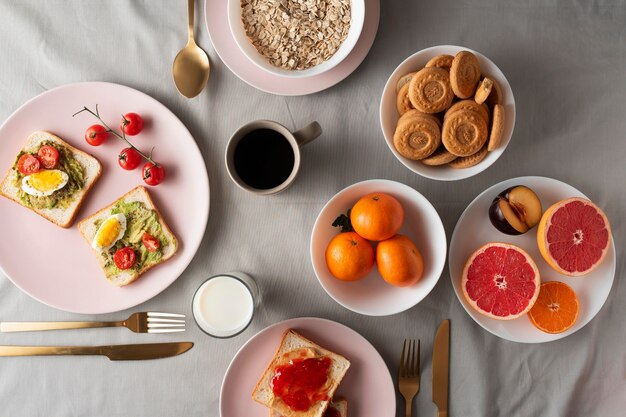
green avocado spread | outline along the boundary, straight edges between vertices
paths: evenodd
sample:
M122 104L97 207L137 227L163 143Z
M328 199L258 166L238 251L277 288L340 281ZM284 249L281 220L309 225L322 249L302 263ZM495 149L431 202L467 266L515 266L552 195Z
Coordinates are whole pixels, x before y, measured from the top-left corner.
M24 175L17 169L17 163L20 157L27 152L23 151L19 153L13 166L13 170L15 174L13 178L13 185L19 190L18 195L23 205L27 207L42 209L50 209L58 207L63 208L67 208L77 197L78 192L84 187L84 168L74 157L72 152L64 146L58 143L50 141L42 141L33 152L28 152L32 154L36 156L40 148L46 145L54 147L59 153L59 161L55 169L65 172L68 176L68 182L64 187L54 192L48 196L36 196L26 193L22 188L22 182Z
M110 215L121 213L126 217L127 227L123 237L111 248L104 254L106 258L105 267L107 275L114 275L122 271L114 265L113 257L116 251L124 247L131 247L135 252L137 259L131 270L139 271L145 266L151 265L159 262L162 257L162 248L169 244L158 218L156 211L146 207L143 202L135 201L131 202L119 201L113 206ZM159 249L153 252L148 251L142 241L142 237L144 233L148 233L157 239L160 242ZM100 226L102 221L97 221L95 225L97 230Z

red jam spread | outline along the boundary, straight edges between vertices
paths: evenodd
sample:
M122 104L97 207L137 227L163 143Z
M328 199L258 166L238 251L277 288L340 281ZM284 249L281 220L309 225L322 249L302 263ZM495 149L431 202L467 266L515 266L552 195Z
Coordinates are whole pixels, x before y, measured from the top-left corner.
M320 358L293 359L288 364L276 366L272 380L272 389L275 396L279 398L294 411L306 411L316 402L329 399L327 393L327 389L328 371L332 362L330 358L326 357Z
M323 416L324 417L341 417L339 411L333 407L328 407L326 411Z

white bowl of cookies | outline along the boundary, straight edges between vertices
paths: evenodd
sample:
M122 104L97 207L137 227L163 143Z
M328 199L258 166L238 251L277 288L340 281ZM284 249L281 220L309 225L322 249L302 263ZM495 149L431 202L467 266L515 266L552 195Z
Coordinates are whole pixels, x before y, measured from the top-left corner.
M387 144L398 160L413 172L431 179L447 181L464 179L482 172L495 162L505 150L512 136L515 123L516 108L512 90L505 76L493 62L483 55L464 47L445 45L424 49L405 59L390 76L383 91L380 108L380 123Z
M230 29L234 39L243 54L260 68L272 74L289 78L303 78L321 74L336 66L346 58L355 46L360 36L365 18L365 0L324 0L320 2L313 2L306 0L280 1L274 0L228 0L228 17Z

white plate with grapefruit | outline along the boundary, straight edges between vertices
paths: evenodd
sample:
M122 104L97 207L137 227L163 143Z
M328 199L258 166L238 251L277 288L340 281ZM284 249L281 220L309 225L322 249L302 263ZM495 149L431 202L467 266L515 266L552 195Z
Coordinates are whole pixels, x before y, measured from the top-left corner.
M588 199L585 195L573 187L560 181L543 177L529 176L507 180L490 187L471 202L459 219L453 233L450 245L449 258L450 277L457 297L470 316L482 327L493 334L507 340L523 343L540 343L561 339L579 330L595 317L607 299L614 279L616 264L614 244L606 218L601 211L596 213L593 206L580 203L552 208L554 204L573 197ZM504 234L491 223L489 213L492 202L503 191L521 185L530 188L540 200L545 220L524 233L517 235ZM540 301L544 301L546 309L560 309L557 302L547 303L545 298L549 289L541 296L535 275L538 271L541 283L556 281L566 284L576 294L578 306L577 315L571 314L573 324L555 323L566 329L555 334L540 330L530 321L530 315L539 313ZM589 272L578 276L575 270L557 272L558 265L550 266L543 254L538 245L538 233L543 241L546 236L551 252L545 255L553 263L550 253L558 255L564 268L567 260L576 258L559 249L554 233L567 227L565 216L574 219L579 217L575 207L583 207L591 212L599 222L593 233L589 232L582 236L575 229L567 239L574 239L576 244L568 244L569 251L575 250L587 259L583 269L590 268ZM482 288L470 287L468 283L479 268L501 271ZM497 256L480 256L490 251L493 255L499 250L511 249L515 260L494 262ZM525 271L517 274L527 280L522 284L510 280L507 287L507 270ZM601 250L595 247L597 239L592 236L602 236L604 241ZM481 251L475 256L480 247L492 242L500 243L489 247L488 251ZM488 293L489 303L478 301ZM563 290L568 290L567 286L556 286Z

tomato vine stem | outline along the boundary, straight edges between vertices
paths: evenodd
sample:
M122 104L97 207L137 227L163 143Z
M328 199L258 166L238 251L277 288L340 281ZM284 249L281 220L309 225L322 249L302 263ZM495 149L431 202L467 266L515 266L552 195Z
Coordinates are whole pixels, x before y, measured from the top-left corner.
M159 165L152 157L154 146L151 150L149 155L147 155L141 151L136 147L127 139L125 134L123 130L121 135L109 127L109 126L101 117L99 113L98 105L96 103L95 112L87 107L85 106L80 110L72 115L73 117L83 112L88 112L99 120L102 125L106 128L107 132L111 133L117 137L125 142L129 147L133 149L147 161L158 167Z

